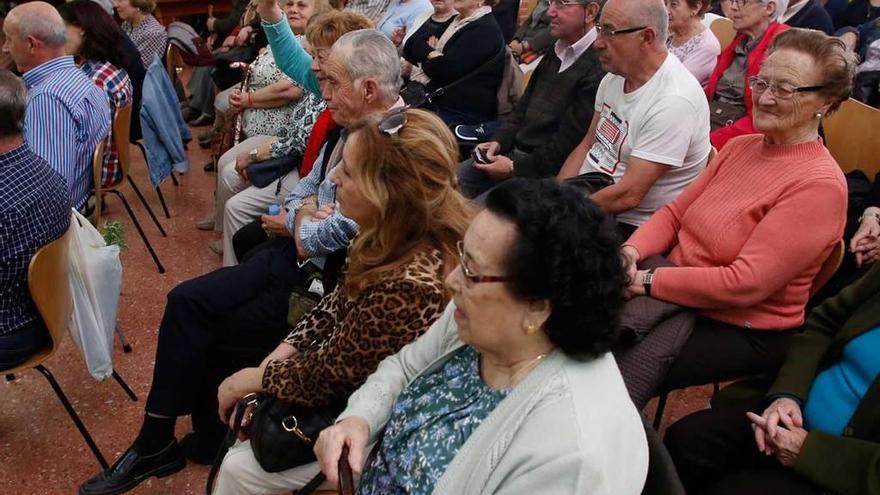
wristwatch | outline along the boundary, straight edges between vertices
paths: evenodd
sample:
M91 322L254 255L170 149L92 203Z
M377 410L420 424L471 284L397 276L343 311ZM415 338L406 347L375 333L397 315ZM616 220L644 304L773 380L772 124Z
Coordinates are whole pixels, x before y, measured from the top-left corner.
M254 148L248 153L248 157L250 162L253 163L258 161L258 157L259 153L258 148Z
M642 282L645 293L646 296L651 297L651 288L653 279L654 269L650 269L644 273Z

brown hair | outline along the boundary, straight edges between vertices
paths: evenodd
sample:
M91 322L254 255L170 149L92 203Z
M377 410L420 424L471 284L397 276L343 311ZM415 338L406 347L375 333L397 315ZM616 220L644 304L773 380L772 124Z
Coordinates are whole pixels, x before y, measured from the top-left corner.
M687 5L692 9L698 9L697 14L698 17L702 18L709 9L710 8L711 0L684 0ZM699 8L697 7L699 3Z
M836 110L851 94L857 63L857 58L854 52L849 50L840 38L829 36L822 32L810 29L792 28L776 36L771 45L769 53L782 49L794 50L811 56L820 67L820 71L824 77L820 84L825 87L819 92L834 99L826 115Z
M156 0L130 0L130 4L134 7L143 12L148 13L152 13L155 9L157 4Z
M350 129L357 134L356 148L358 162L354 172L361 180L361 192L371 206L372 219L361 225L359 233L351 243L348 253L348 268L343 289L354 293L362 290L379 275L405 263L416 249L429 245L438 248L447 260L457 257L456 243L462 239L471 219L472 211L467 201L457 190L458 147L455 139L445 124L432 113L422 110L407 110L405 115L408 122L392 136L377 128L381 115L375 115Z
M331 47L335 41L344 34L353 31L361 29L371 29L373 25L372 21L364 15L350 11L330 10L311 17L306 27L305 33L306 39L312 47Z

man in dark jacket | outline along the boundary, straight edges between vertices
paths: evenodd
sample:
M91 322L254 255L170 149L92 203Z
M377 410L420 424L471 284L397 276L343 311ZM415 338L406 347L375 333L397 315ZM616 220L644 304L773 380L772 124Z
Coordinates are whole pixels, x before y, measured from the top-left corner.
M568 1L551 0L547 13L552 19L550 30L557 41L532 74L525 92L512 113L503 120L490 141L477 145L477 153L485 155L485 163L478 163L471 159L461 162L458 172L461 190L467 196L473 198L485 193L499 182L514 176L539 178L555 176L568 155L584 135L591 120L598 86L605 73L600 66L596 52L592 45L596 37L595 23L603 1L589 0Z
M834 35L834 30L832 20L830 15L822 5L816 0L792 0L788 6L780 21L792 27L818 30L824 32L829 35Z

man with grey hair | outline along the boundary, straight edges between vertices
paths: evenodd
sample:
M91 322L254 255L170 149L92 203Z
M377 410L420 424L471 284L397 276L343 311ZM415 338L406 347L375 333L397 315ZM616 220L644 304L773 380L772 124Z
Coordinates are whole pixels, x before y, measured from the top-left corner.
M109 101L105 92L94 84L74 63L73 57L65 55L66 31L64 22L56 9L47 3L38 1L19 5L10 11L2 25L6 40L2 50L11 56L20 72L28 89L24 136L30 147L64 177L67 182L72 207L82 210L92 189L92 156L97 144L107 136L110 123Z
M584 139L568 157L559 175L566 178L589 172L603 173L613 177L614 183L590 196L607 212L615 215L624 240L657 210L677 197L704 170L710 151L708 106L701 86L676 57L669 54L666 48L668 17L663 0L609 0L602 12L595 43L601 65L609 72L602 81L598 90L592 122Z
M556 176L567 156L582 139L592 118L597 90L605 72L600 65L594 43L597 37L595 26L604 0L551 0L547 9L550 34L555 41L534 70L523 95L511 113L503 118L489 140L476 146L476 153L480 160L469 158L461 163L458 170L459 188L465 196L481 202L490 188L511 177L543 178ZM455 132L459 139L478 140L482 126L455 126Z
M50 343L45 325L35 307L27 287L27 271L31 257L42 247L63 235L69 226L70 212L67 188L63 178L29 148L22 135L25 114L26 92L22 81L7 70L0 70L0 296L0 369L12 369Z

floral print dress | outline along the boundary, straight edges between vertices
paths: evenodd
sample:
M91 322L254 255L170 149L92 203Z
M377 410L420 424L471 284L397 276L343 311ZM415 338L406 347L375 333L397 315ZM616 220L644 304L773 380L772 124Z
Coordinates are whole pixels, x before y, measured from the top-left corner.
M493 390L484 383L479 373L479 353L470 346L464 346L436 372L419 377L401 394L393 407L382 441L382 445L369 468L362 477L358 491L358 495L393 495L397 494L426 495L432 492L435 485L462 446L483 421L508 394L510 390Z

